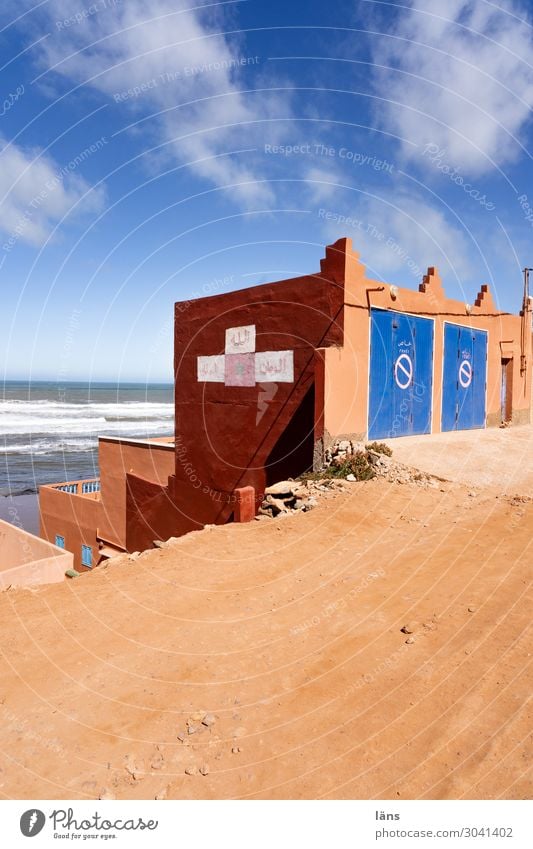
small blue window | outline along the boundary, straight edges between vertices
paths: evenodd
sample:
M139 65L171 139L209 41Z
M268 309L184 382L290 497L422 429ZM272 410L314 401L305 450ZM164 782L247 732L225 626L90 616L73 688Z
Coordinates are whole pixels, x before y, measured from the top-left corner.
M65 547L65 540L64 536L60 535L56 535L55 538L55 544L56 546L64 549Z
M87 545L82 545L82 565L92 569L92 548Z

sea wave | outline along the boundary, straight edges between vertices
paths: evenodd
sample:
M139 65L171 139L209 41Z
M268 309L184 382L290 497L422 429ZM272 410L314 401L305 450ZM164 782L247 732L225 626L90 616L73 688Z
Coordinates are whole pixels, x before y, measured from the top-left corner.
M45 418L56 418L62 416L91 418L100 416L104 417L109 416L126 418L137 417L156 418L160 416L172 415L174 407L173 403L149 402L118 402L114 403L100 402L72 403L46 400L26 401L16 399L0 401L0 417L12 415Z
M174 408L170 403L133 402L115 403L97 403L79 404L45 401L2 401L0 405L0 436L4 438L23 435L40 437L47 435L81 436L116 435L159 435L172 432ZM6 450L10 449L6 439Z

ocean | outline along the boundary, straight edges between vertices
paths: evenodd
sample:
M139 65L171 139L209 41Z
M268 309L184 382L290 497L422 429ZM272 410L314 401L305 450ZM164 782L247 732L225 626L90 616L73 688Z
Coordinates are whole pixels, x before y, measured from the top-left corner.
M146 437L172 435L174 431L173 385L167 384L135 384L31 382L7 381L0 385L0 495L15 496L37 492L40 484L95 477L99 475L97 450L98 436Z

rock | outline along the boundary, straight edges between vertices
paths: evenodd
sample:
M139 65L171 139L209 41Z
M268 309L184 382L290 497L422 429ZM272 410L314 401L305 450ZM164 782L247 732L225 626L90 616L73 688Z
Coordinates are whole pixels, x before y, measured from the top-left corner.
M318 500L314 497L309 497L304 503L304 505L302 509L306 512L310 511L311 510L318 506Z
M472 613L476 612L477 608L476 606L472 605L471 604L468 608L468 612Z
M201 721L205 714L205 712L203 711L196 711L195 713L191 714L190 718L193 722L197 722Z
M195 775L197 771L196 768L197 767L186 767L185 770L185 774L190 776Z
M476 498L477 497L477 493L473 491L471 491L467 494L472 498Z
M370 464L375 465L379 464L380 458L381 460L381 456L379 453L372 450L369 450L367 453L368 459Z
M345 479L350 482L356 482L357 479L353 473L351 473L347 475Z
M134 551L136 552L132 552L128 557L128 560L133 561L137 560L139 558L140 554L140 552L138 551Z
M343 440L339 442L337 446L338 452L342 451L343 452L347 452L351 450L351 445L350 441L346 440Z
M132 775L134 781L139 781L143 780L144 776L144 773L142 773L135 771Z
M203 717L202 722L202 724L207 727L213 726L216 720L215 716L212 714L208 713Z
M153 543L154 547L159 548L166 548L168 544L164 541L158 539L153 541Z
M418 629L418 623L416 622L410 622L406 624L400 629L403 634L409 635L415 633Z
M163 788L155 797L154 796L155 800L165 800L167 797L167 788Z
M293 489L295 485L295 481L281 481L270 486L265 489L265 495L282 496L291 496L293 493Z
M191 735L201 730L201 726L196 724L189 724L188 727L188 734Z
M159 754L155 755L150 764L152 770L153 769L158 770L162 769L164 764L164 760L163 756L160 752Z
M292 495L286 498L274 496L270 494L266 496L266 497L263 503L269 505L273 507L275 511L280 512L287 512L290 510L291 504L296 501Z
M186 739L186 734L183 732L181 732L177 734L177 739L178 739L182 742L184 742Z
M209 774L209 765L207 764L205 764L200 767L199 771L201 775L206 776Z
M241 752L241 748L239 747L235 747L234 745L231 750L232 754L237 754Z
M411 636L407 638L405 642L407 644L413 644L415 641L414 637Z
M137 770L133 755L129 754L124 757L124 766L126 770L132 777Z
M103 788L98 797L100 801L101 800L115 800L116 798L114 794L107 788Z

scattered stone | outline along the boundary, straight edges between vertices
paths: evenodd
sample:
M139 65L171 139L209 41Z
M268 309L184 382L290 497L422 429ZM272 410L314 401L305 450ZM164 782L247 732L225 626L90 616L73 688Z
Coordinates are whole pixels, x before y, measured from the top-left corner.
M201 775L206 776L209 774L209 765L207 764L205 764L200 767L199 771Z
M268 494L265 498L262 506L264 507L268 505L272 508L275 514L282 512L288 512L295 501L295 498L291 495L283 497L279 497Z
M115 800L116 798L114 794L107 788L103 788L98 797L100 801L101 800Z
M280 496L291 496L293 493L293 488L299 486L293 481L281 481L270 486L265 489L265 495Z
M129 754L124 757L124 766L127 771L132 777L137 770L133 755Z
M190 776L195 775L197 771L196 768L197 767L186 767L185 770L185 774Z
M202 724L207 727L213 726L216 720L215 716L212 714L208 713L203 717L202 722Z

